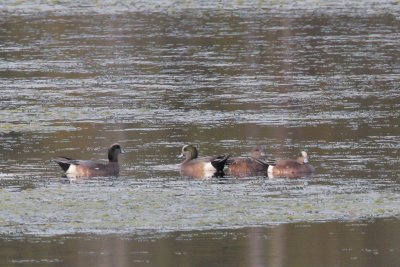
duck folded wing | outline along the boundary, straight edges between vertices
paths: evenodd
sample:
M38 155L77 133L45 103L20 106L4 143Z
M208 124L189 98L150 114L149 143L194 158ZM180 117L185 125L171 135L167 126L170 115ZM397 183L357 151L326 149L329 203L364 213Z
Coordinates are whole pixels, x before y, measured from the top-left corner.
M88 169L99 170L104 169L108 166L106 164L98 163L93 161L87 160L78 160L65 157L61 157L54 160L55 162L59 164L64 171L66 171L69 169L70 165L80 166Z

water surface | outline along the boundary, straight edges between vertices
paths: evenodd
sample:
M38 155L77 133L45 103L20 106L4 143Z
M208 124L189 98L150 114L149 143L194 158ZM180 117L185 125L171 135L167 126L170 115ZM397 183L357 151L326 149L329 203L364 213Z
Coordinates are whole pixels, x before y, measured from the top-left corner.
M294 244L281 245L295 251L311 238L316 238L323 229L348 229L349 224L360 224L376 229L366 234L373 245L386 229L398 224L399 208L399 145L400 81L399 54L399 4L391 1L324 2L310 1L290 3L274 1L221 1L215 7L209 1L173 3L152 1L135 4L78 1L70 4L40 2L1 5L0 33L0 232L6 245L20 236L29 251L31 235L53 245L64 240L80 243L95 234L94 239L122 243L120 235L140 237L152 232L170 237L185 231L194 237L187 242L193 246L206 234L245 236L247 229L265 234L287 227L299 234L302 224L311 224L309 231ZM270 155L280 158L296 158L302 149L308 152L317 171L314 175L300 179L272 179L264 176L241 179L227 176L223 179L199 180L182 179L179 174L178 155L182 146L189 143L196 145L202 155L230 154L234 156L247 155L253 146L264 146ZM50 159L61 156L101 160L106 158L106 147L117 141L129 152L121 157L121 175L116 178L100 178L87 181L71 181L62 177L61 169ZM372 246L354 250L342 265L377 266L374 261L367 265L365 259L382 259L389 253L385 266L398 259L390 253L399 249L378 244L376 248ZM66 258L55 256L17 258L6 252L4 261L14 265L46 263L56 265L65 263ZM334 247L341 256L365 234L361 231L350 238L348 247ZM334 246L335 241L328 237L321 242ZM257 266L291 265L281 262L277 264L253 264ZM156 238L156 244L163 247L164 238ZM291 236L275 237L277 243ZM336 266L337 262L329 261L324 266Z
M311 224L306 223L283 225L270 228L246 228L239 230L222 230L179 232L165 234L151 233L136 235L67 235L59 237L42 237L28 236L17 238L5 238L0 241L0 247L3 255L1 262L8 266L18 266L22 265L35 266L82 266L88 264L98 266L107 266L116 264L120 266L183 266L313 266L317 265L332 266L392 266L399 262L398 220L386 219L382 220L353 223L333 223Z

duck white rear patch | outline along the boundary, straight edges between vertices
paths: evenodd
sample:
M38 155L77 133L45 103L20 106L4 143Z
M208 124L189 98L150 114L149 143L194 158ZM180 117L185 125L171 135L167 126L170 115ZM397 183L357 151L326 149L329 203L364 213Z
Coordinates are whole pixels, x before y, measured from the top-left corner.
M76 165L71 164L66 172L66 174L76 174Z
M204 166L204 171L211 171L215 172L217 170L213 167L215 166L212 166L211 162L207 162Z
M270 165L269 164L267 172L269 173L273 173L274 166Z

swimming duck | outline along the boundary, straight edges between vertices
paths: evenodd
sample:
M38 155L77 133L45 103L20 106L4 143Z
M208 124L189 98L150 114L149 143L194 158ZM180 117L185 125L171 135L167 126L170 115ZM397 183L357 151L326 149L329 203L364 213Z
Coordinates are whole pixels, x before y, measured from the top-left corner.
M305 151L301 151L301 157L298 157L297 160L278 160L270 161L269 167L267 172L269 177L288 177L292 178L299 177L315 172L315 168L309 163L308 155Z
M268 169L269 165L266 160L262 155L262 149L259 147L253 147L250 153L250 157L233 157L228 159L227 164L230 175L237 177L244 177L260 175L265 175Z
M191 145L186 145L182 147L182 152L179 158L186 158L181 164L180 171L182 176L194 178L204 178L219 177L223 177L224 173L223 169L229 156L230 155L218 156L214 156L198 157L198 152L195 146Z
M114 144L109 147L108 153L108 158L109 162L105 164L106 163L100 163L88 160L79 160L73 159L66 157L61 157L54 160L65 172L68 177L75 177L88 178L98 176L114 176L119 174L118 155L124 153L121 146L118 144Z

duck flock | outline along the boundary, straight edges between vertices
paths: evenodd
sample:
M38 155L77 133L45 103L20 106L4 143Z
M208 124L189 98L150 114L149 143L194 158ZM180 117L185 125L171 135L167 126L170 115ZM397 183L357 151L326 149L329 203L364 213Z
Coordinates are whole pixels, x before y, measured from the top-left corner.
M265 157L261 148L256 147L251 150L250 156L244 157L231 157L230 155L210 156L205 156L199 157L197 148L192 145L184 145L180 156L183 160L180 166L180 173L182 177L199 179L217 177L224 177L225 174L235 177L267 176L273 178L278 177L293 178L297 178L314 173L315 169L309 162L308 156L305 151L301 151L301 156L296 159L277 159ZM115 176L119 174L120 169L118 161L118 156L125 152L119 144L112 144L108 150L108 163L100 163L88 160L79 160L66 157L61 157L53 160L63 169L67 177L78 178L88 178L100 176Z

